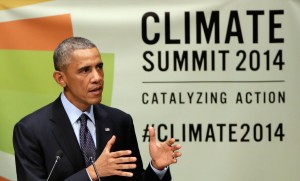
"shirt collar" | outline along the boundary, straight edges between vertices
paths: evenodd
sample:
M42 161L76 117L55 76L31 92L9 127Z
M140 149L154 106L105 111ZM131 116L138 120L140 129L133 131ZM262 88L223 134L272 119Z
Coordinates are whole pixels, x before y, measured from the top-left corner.
M81 115L82 113L82 111L72 104L67 98L64 93L63 91L61 95L61 100L64 108L67 114L72 125L76 122ZM94 125L95 125L95 122L93 110L93 105L91 105L88 110L84 112L87 115Z

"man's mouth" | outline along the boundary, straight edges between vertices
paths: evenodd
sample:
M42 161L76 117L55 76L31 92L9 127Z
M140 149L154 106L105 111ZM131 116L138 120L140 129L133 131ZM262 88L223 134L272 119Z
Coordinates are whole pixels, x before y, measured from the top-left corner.
M90 92L96 94L100 94L102 91L102 87L97 87L92 89L88 92Z

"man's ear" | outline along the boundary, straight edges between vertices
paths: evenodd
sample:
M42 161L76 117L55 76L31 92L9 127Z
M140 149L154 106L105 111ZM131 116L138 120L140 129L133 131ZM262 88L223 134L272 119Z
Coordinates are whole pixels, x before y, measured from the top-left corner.
M64 79L64 75L63 72L59 71L54 71L53 76L54 80L62 87L64 88L66 85L66 83Z

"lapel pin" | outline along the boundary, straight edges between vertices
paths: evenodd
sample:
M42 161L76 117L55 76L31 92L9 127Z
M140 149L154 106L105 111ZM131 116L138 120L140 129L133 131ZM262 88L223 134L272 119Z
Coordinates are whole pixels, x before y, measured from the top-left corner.
M110 128L105 128L105 131L108 132L110 131Z

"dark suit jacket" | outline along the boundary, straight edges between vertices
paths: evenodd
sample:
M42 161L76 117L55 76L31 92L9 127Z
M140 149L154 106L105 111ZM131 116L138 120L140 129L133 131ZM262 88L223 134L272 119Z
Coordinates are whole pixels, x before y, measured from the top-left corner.
M34 112L20 120L15 126L13 136L13 142L15 151L16 167L18 180L25 181L46 180L56 159L56 154L58 150L62 150L64 154L62 158L57 164L51 176L50 180L88 181L89 178L85 168L84 160L77 140L71 124L59 98L52 103ZM149 165L144 171L135 133L133 122L131 116L117 109L98 104L94 106L94 112L96 128L97 146L97 157L101 154L108 140L114 135L116 135L116 142L113 146L111 151L124 150L132 150L132 155L137 157L137 168L132 170L134 177L130 178L114 176L101 178L101 181L155 181L159 179ZM163 179L164 181L171 180L169 169ZM110 131L104 129L109 127Z

